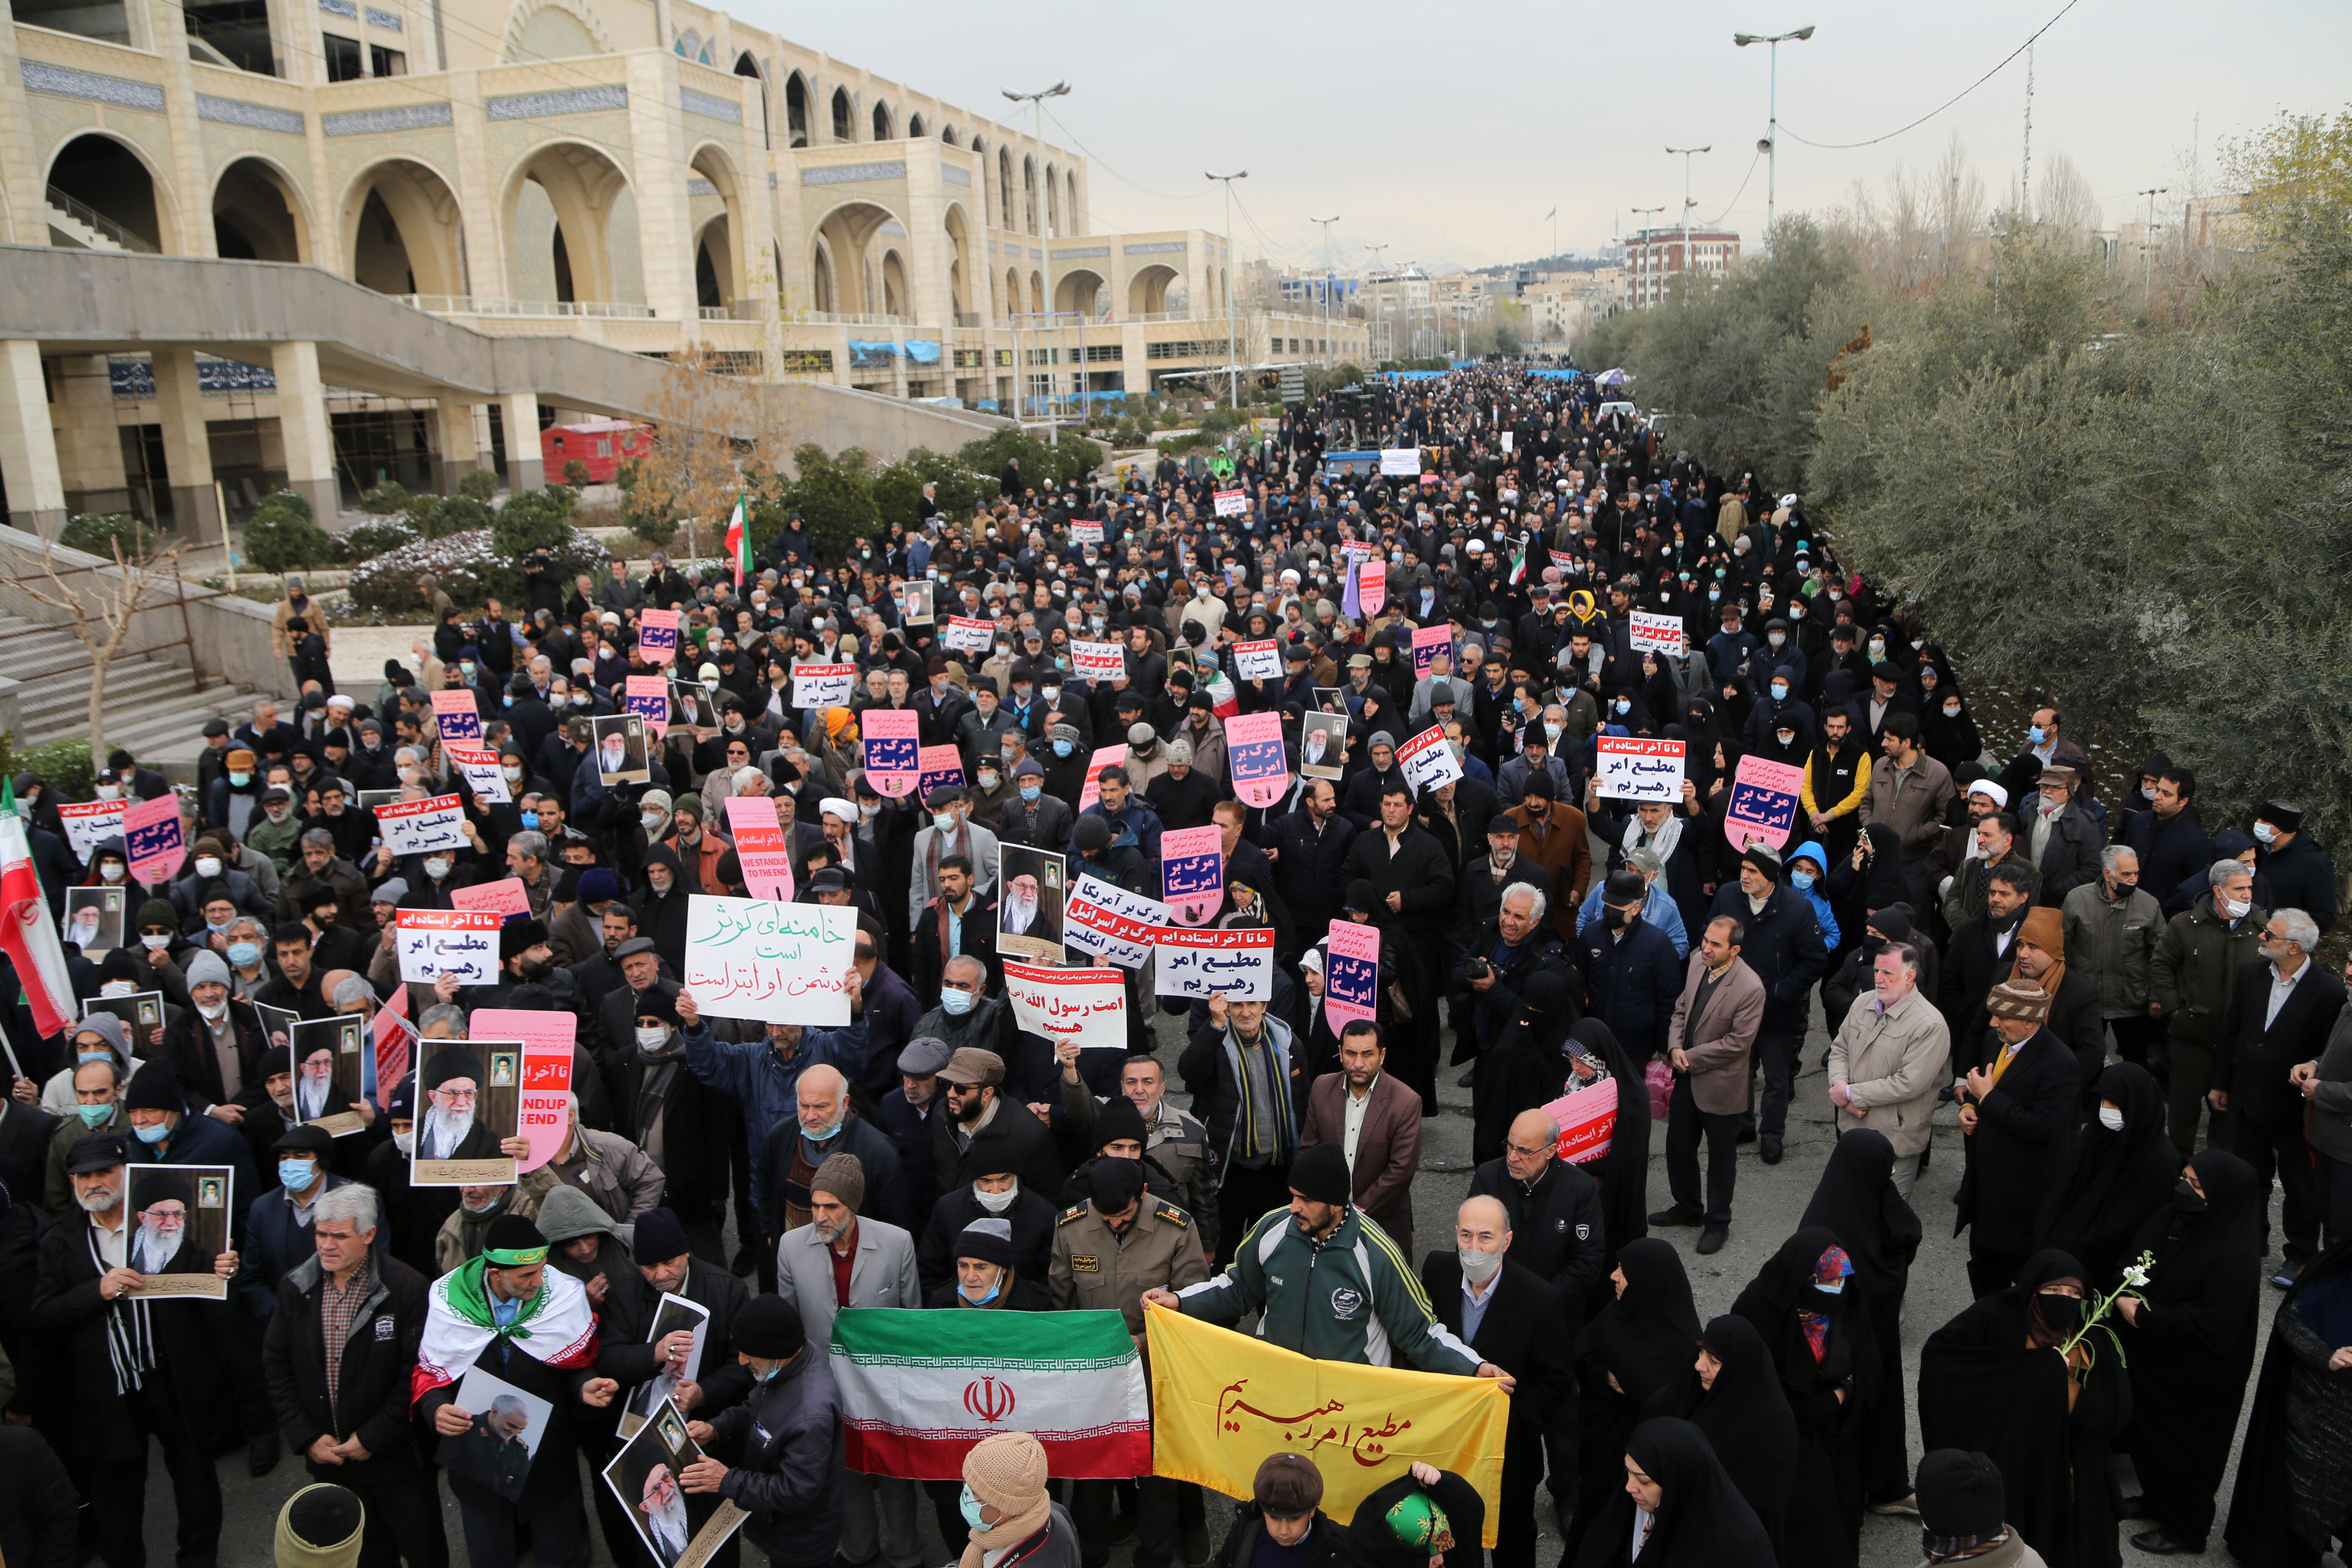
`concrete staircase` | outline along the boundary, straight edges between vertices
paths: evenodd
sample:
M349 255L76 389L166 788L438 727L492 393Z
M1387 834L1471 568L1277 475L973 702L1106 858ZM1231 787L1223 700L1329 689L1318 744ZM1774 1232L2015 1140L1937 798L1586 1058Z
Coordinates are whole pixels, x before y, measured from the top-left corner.
M126 248L111 237L90 226L60 206L52 204L47 206L46 216L49 227L75 247L88 250L121 253Z
M105 739L110 748L118 744L170 776L192 778L205 723L215 715L241 721L257 694L213 679L200 694L188 669L158 655L114 660L110 666L103 709ZM87 651L72 632L0 615L0 672L16 681L18 716L11 743L18 751L58 739L87 737L91 669Z

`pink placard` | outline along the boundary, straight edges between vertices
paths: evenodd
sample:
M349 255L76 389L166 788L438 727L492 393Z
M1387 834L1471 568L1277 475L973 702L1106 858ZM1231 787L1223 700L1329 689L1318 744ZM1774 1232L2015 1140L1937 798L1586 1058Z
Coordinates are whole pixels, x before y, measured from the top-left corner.
M1223 858L1221 829L1213 826L1164 832L1161 840L1163 866L1163 893L1174 921L1187 926L1202 926L1219 912L1223 900Z
M499 914L502 921L518 917L530 917L530 910L528 893L519 878L509 877L494 882L451 889L449 895L452 907L458 910L485 911Z
M919 757L919 799L927 798L934 790L950 787L961 787L965 784L961 751L957 746L948 745L920 747Z
M1415 628L1412 637L1412 655L1414 676L1417 679L1428 676L1435 656L1442 651L1450 655L1454 627L1449 624Z
M1381 952L1381 930L1375 925L1336 918L1328 927L1326 971L1325 1010L1336 1031L1349 1021L1375 1019L1377 1013L1378 973Z
M1224 720L1229 775L1235 794L1245 805L1259 808L1272 807L1283 798L1290 784L1281 713L1270 711L1238 715Z
M470 689L443 689L435 690L430 694L438 732L444 742L478 744L482 737L482 726L474 694Z
M185 857L185 846L176 793L168 793L156 799L133 803L124 810L121 820L131 876L144 884L158 885L174 876Z
M1604 1081L1571 1091L1542 1108L1561 1131L1555 1156L1566 1163L1585 1163L1606 1155L1611 1146L1619 1109L1618 1088L1612 1083Z
M739 858L748 894L754 898L790 903L794 898L794 883L789 843L782 830L774 798L768 796L735 796L725 801L729 832Z
M1386 603L1386 563L1376 558L1365 561L1359 569L1358 582L1359 598L1362 615L1367 617L1377 616Z
M679 618L677 610L648 607L640 612L637 646L642 658L649 665L669 664L676 660L680 632Z
M1725 835L1735 850L1744 851L1753 840L1762 839L1777 851L1786 846L1796 818L1804 776L1803 767L1744 755L1738 767L1725 816Z
M630 675L625 678L624 711L638 713L646 720L647 727L658 740L665 735L672 708L667 677Z
M520 1098L520 1129L531 1146L530 1156L518 1163L518 1173L540 1168L561 1152L568 1134L568 1103L577 1019L573 1013L559 1010L478 1009L470 1016L469 1029L477 1039L520 1039L524 1048L523 1083Z
M915 789L919 774L919 730L918 714L911 709L897 710L879 707L867 709L858 717L862 733L865 771L878 795L893 797L907 795Z
M1129 749L1122 743L1096 749L1089 759L1078 805L1081 813L1098 803L1100 795L1099 782L1100 770L1107 766L1124 767Z

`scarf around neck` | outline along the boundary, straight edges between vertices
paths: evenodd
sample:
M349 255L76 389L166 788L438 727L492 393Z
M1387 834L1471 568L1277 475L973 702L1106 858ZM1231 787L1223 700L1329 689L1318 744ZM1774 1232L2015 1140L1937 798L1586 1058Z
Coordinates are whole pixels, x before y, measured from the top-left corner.
M598 1321L581 1281L552 1268L542 1271L541 1288L505 1325L497 1321L485 1276L487 1258L478 1256L433 1284L429 1294L428 1311L413 1377L412 1403L437 1386L457 1381L495 1341L502 1340L548 1366L574 1371L593 1364L598 1349Z

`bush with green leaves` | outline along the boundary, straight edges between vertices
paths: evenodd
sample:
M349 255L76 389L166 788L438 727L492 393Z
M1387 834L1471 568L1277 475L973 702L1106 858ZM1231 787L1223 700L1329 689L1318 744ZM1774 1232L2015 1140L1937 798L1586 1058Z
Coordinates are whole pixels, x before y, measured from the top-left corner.
M81 514L70 519L59 534L58 543L111 562L118 547L124 561L142 560L152 554L157 547L156 533L131 514Z
M470 470L460 480L457 490L459 496L486 505L496 498L499 487L499 479L494 470L485 465Z
M898 521L911 527L919 521L921 488L927 481L939 486L935 499L940 514L961 521L997 495L1000 481L993 476L976 473L951 458L918 447L899 460L883 465L875 474L873 484L876 503L884 522Z
M349 588L352 603L361 609L396 614L425 612L429 602L419 580L429 575L459 605L471 611L495 596L511 605L520 602L524 592L520 554L501 549L494 538L495 530L488 528L408 543L354 568ZM551 552L564 580L583 572L601 580L609 556L602 543L584 531L564 524L560 537L550 541Z
M406 511L412 504L412 498L402 484L395 479L386 479L363 491L361 497L361 509L371 515L386 516Z
M863 448L850 447L830 458L814 442L798 447L793 454L797 476L788 479L772 473L761 473L762 501L754 510L752 521L755 548L772 540L792 514L798 511L808 530L813 548L824 559L837 559L854 547L856 540L877 531L883 521L876 500L871 461Z
M11 752L6 765L12 774L36 774L59 799L86 800L93 796L96 769L88 739L64 738Z
M551 485L541 489L513 494L497 511L489 527L497 549L519 561L542 544L553 549L572 531L572 520L577 510L577 493L564 485Z
M449 497L425 497L415 500L407 511L407 521L421 538L438 538L490 526L493 510L482 500L464 494Z
M340 541L342 558L350 563L362 563L417 541L425 536L409 520L403 518L379 518L361 524L349 531Z
M958 464L980 475L1001 476L1008 458L1018 458L1024 487L1065 484L1094 472L1103 462L1102 447L1093 441L1066 431L1057 444L1051 446L1025 430L1009 425L961 447L954 456Z
M584 488L593 482L592 473L586 463L578 458L567 458L562 466L561 477L564 484L576 489Z
M333 564L340 555L334 538L317 524L311 504L298 492L282 489L264 498L244 528L242 563L260 571L277 573L306 570Z

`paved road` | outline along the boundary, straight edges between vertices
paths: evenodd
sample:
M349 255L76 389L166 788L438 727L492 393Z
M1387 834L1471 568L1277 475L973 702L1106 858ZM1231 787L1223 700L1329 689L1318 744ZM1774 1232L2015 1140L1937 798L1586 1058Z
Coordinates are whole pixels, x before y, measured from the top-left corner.
M1817 1026L1809 1043L1782 1163L1766 1168L1750 1147L1742 1150L1734 1224L1725 1249L1704 1260L1694 1255L1695 1231L1665 1232L1685 1253L1701 1321L1727 1310L1738 1293L1795 1227L1825 1163L1832 1137L1821 1061L1828 1043ZM1915 1386L1918 1348L1927 1334L1969 1304L1964 1241L1950 1237L1953 1199L1959 1175L1959 1137L1946 1109L1934 1153L1914 1195L1928 1235L1910 1280L1904 1340L1906 1385ZM1424 1162L1448 1162L1457 1170L1423 1173L1415 1184L1415 1233L1430 1246L1446 1245L1455 1207L1467 1190L1470 1128L1466 1090L1454 1089L1448 1073L1441 1089L1442 1113L1427 1124ZM301 1467L289 1457L260 1481L247 1478L242 1447L219 1464L228 1504L220 1562L248 1566L268 1563L276 1511L304 1478ZM1919 1561L1917 1522L1906 1518L1865 1516L1862 1542L1864 1568L1910 1568ZM152 1560L167 1563L173 1553L170 1492L159 1461L152 1467L146 1531ZM1663 1125L1654 1133L1650 1207L1665 1206ZM922 1510L927 1563L946 1563L945 1551L927 1507ZM1211 1497L1212 1541L1222 1540L1231 1505ZM1540 1568L1552 1568L1559 1547L1548 1525L1538 1551ZM454 1503L444 1510L455 1559L465 1561ZM1160 1023L1165 1059L1181 1047L1176 1019ZM2182 1563L2227 1563L2217 1531L2209 1553ZM1916 1404L1906 1394L1911 1419L1910 1458L1918 1457ZM2127 1567L2152 1562L2130 1548L2126 1535L2122 1547ZM1127 1568L1132 1553L1123 1546L1113 1554L1115 1568ZM612 1563L598 1537L593 1563ZM2262 1333L2266 1336L2272 1295L2266 1291ZM2235 1468L2221 1490L2224 1513Z

